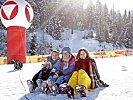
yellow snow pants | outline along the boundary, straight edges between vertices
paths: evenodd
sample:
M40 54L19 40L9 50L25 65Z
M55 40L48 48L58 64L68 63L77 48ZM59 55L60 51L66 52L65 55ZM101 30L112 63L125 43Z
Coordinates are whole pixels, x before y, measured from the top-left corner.
M74 71L71 77L68 82L68 86L69 85L75 90L76 85L82 85L86 87L86 89L90 89L91 85L91 80L87 73L82 69L78 70L80 71Z

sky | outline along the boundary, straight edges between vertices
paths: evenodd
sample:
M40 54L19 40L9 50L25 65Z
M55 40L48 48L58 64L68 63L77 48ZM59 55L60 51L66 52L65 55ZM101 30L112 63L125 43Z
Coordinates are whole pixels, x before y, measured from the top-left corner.
M117 11L119 10L122 14L125 10L126 8L127 11L132 10L133 10L133 0L99 0L103 5L106 3L109 9L113 8L113 4L114 6L114 10ZM89 1L90 0L82 0L82 2L84 2L86 4L85 7L82 8L85 9L87 4ZM97 0L92 0L93 4L97 4L96 3ZM75 3L80 1L78 0L72 0L74 1L75 1ZM71 0L69 0L70 2ZM67 1L67 0L66 0L66 1Z
M124 12L125 8L128 12L128 10L132 10L133 8L133 0L100 0L101 3L104 4L106 3L108 7L109 8L113 8L113 1L114 3L114 8L116 11L119 10L122 12ZM93 1L93 3L98 0L91 0Z
M101 80L102 80L108 84L109 84L109 87L105 88L100 88L94 89L90 91L87 93L87 97L81 98L78 94L76 95L74 100L133 100L133 77L133 64L132 62L133 56L126 57L122 56L123 57L119 57L113 58L115 57L109 58L95 58L98 68L98 72L99 70ZM33 93L29 93L29 92L26 81L29 79L32 79L33 75L38 72L41 68L41 66L42 62L40 63L36 63L24 64L22 70L14 70L14 66L12 65L0 65L0 100L73 100L67 98L66 94L60 94L56 96L54 96L43 94L40 92ZM28 99L25 98L25 93L28 98Z

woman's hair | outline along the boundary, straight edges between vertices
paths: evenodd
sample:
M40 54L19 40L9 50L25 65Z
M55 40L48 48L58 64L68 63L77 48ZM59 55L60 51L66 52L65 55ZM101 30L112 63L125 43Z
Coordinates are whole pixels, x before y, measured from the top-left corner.
M78 53L76 57L76 59L77 61L80 57L80 52L83 51L86 53L86 58L89 58L89 54L87 50L83 48L84 49L79 49Z

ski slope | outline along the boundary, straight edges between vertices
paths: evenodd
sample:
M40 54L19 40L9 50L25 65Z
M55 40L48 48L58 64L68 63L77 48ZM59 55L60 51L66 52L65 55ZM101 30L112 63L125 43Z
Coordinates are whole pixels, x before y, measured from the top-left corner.
M100 75L101 75L101 79L105 82L110 85L109 87L105 88L98 88L94 90L89 91L87 95L87 97L81 98L80 98L78 94L75 98L75 100L133 100L133 62L133 56L129 56L131 57L127 57L107 58L101 58L95 59L97 63ZM56 96L52 96L39 93L33 94L31 93L30 95L28 92L28 88L26 82L26 80L31 79L35 73L39 71L42 63L33 63L29 64L24 64L22 70L14 70L14 69L13 65L0 65L0 100L42 100L71 100L64 94L60 94ZM28 99L25 98L25 93L28 98Z

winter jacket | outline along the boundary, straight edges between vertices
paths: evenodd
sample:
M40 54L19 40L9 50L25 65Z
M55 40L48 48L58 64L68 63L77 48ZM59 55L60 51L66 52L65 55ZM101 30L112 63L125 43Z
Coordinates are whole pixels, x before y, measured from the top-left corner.
M56 61L52 60L52 57L50 56L47 57L47 62L50 62L52 64L52 68L51 68L46 71L45 71L42 69L33 76L32 80L34 83L36 87L37 85L36 80L38 79L47 80L49 76L50 72L52 69L56 64L59 59L55 60Z
M94 88L95 87L94 76L93 71L92 60L89 58L85 58L87 59L78 59L75 63L75 71L80 71L78 70L82 69L87 73L91 80L91 88Z
M60 59L58 59L54 61L51 56L48 56L47 58L47 62L49 62L53 65L51 66L54 67L56 62L59 60Z
M75 58L72 54L71 57L71 58L68 62L68 68L64 69L63 68L63 60L62 59L58 60L56 64L52 70L51 70L50 74L51 76L47 79L49 79L55 82L56 83L60 84L64 82L67 82L69 79L74 70L75 62ZM60 76L56 79L55 80L52 76L55 74L56 74L56 73Z

